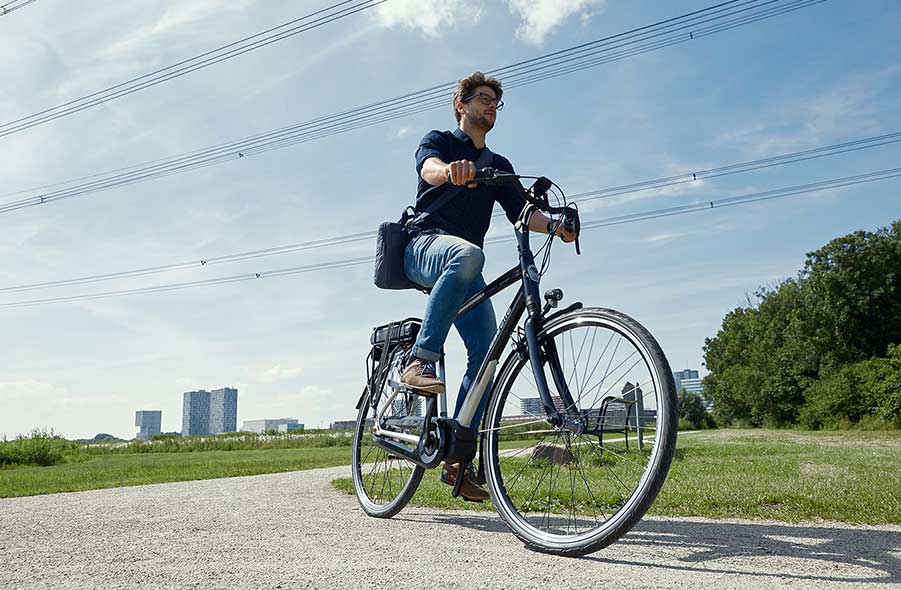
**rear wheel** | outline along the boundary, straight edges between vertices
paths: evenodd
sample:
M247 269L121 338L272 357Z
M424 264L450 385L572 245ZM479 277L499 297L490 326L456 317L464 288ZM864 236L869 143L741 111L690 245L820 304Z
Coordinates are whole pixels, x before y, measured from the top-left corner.
M384 418L405 414L415 414L415 408L424 406L417 396L399 396L392 399L392 390L387 381L399 382L402 369L403 350L398 350L392 356L388 370L374 391L372 387L365 397L358 413L353 442L352 459L353 482L357 498L364 512L373 517L388 518L398 513L413 496L423 476L424 468L373 444L373 428L380 415Z
M546 348L544 358L555 350L575 408L585 428L577 434L550 424L542 407L528 355L512 352L499 374L483 425L487 481L498 511L514 533L528 545L542 551L564 555L581 555L601 549L621 537L640 519L656 497L666 477L675 448L678 411L672 373L659 345L643 327L624 314L601 308L585 308L550 321L539 335L539 341L554 344ZM542 367L559 412L564 413L564 404L558 394L546 359Z

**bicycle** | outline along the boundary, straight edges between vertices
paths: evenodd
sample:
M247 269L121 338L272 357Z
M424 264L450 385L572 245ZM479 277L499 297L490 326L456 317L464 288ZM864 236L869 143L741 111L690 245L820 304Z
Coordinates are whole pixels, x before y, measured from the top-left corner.
M463 304L458 317L517 282L521 284L502 321L476 379L468 391L457 420L448 418L446 394L425 399L399 381L422 321L412 317L374 329L367 364L367 384L358 400L352 464L354 489L360 505L368 516L388 518L398 513L413 496L426 470L446 461L476 470L472 462L478 456L477 481L487 485L496 509L513 533L531 548L552 554L578 556L596 551L618 540L644 515L664 483L675 450L678 408L672 372L661 348L651 334L635 320L617 311L575 303L556 311L564 293L559 288L546 291L542 307L538 286L549 261L553 232L537 254L544 253L539 271L529 244L528 219L536 208L554 216L578 234L578 208L567 204L562 190L548 179L507 174L486 167L472 181L492 184L515 183L527 201L514 227L520 262ZM477 433L470 424L483 395L491 396ZM437 366L439 379L445 380L444 352ZM526 191L518 180L531 177L537 181ZM548 192L562 200L563 206L551 206ZM458 495L464 472L462 468L452 493ZM509 343L512 348L501 363L501 356ZM424 399L425 410L416 411Z

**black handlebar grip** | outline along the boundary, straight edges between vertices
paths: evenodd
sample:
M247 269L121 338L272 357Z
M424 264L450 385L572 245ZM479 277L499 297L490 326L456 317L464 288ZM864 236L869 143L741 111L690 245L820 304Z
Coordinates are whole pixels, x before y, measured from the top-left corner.
M496 175L496 170L491 167L486 167L478 170L474 179L474 180L478 180L493 179Z

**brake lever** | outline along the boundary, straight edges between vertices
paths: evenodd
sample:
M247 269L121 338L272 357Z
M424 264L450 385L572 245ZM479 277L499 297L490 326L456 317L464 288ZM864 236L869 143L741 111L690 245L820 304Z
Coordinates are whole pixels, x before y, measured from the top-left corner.
M569 232L577 234L574 242L577 255L581 255L579 238L580 230L580 222L577 210L567 208L563 215L562 225Z

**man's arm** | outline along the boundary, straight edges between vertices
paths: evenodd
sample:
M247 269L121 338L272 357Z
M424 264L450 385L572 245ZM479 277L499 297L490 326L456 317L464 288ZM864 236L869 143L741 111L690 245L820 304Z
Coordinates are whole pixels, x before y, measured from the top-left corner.
M455 185L464 185L475 177L476 173L475 165L472 161L463 160L447 163L436 157L430 157L423 163L420 174L423 179L432 186L439 186L449 181Z
M532 214L529 220L529 227L530 231L548 234L548 224L552 220L541 211L536 210ZM577 236L575 232L570 232L563 228L562 224L556 228L555 236L561 237L564 242L573 242ZM558 223L554 221L555 226Z

